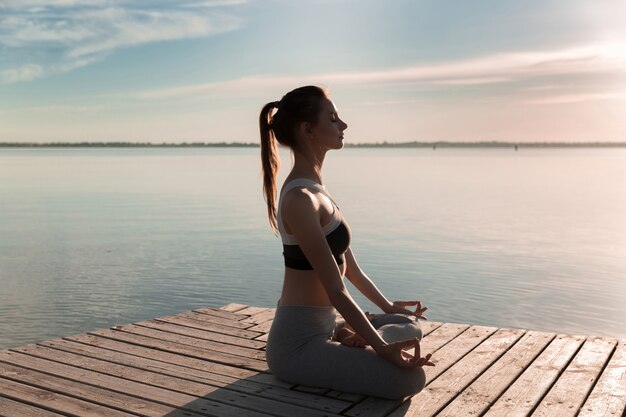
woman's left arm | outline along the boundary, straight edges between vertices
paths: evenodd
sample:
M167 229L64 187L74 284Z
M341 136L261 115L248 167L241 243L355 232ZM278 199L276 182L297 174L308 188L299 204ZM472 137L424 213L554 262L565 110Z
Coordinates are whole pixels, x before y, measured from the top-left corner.
M386 313L397 313L414 315L419 318L426 319L422 314L428 309L422 307L420 301L400 301L390 302L381 292L372 281L362 270L359 266L350 247L345 254L346 260L346 276L351 283L365 296L382 310ZM412 305L416 306L415 312L405 308Z

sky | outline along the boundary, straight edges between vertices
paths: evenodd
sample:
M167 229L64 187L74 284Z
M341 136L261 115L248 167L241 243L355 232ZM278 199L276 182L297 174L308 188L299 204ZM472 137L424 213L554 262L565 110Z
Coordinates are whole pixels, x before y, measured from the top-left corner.
M390 141L626 142L626 2L622 0L523 0L427 0L0 0L0 142L79 142L88 141L171 142L258 142L258 113L266 102L279 100L288 90L313 83L328 88L342 118L348 125L344 141L358 143Z

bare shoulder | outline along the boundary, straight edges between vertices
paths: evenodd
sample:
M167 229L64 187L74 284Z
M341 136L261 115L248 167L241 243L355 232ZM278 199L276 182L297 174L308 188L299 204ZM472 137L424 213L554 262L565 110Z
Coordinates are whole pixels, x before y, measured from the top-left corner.
M302 210L308 211L310 210L317 211L320 205L319 201L311 190L299 187L288 191L283 197L282 208L285 213L294 211L298 212Z
M294 188L286 193L283 197L282 206L282 215L289 225L296 223L311 221L315 221L319 225L319 216L320 204L319 200L312 191L305 188Z

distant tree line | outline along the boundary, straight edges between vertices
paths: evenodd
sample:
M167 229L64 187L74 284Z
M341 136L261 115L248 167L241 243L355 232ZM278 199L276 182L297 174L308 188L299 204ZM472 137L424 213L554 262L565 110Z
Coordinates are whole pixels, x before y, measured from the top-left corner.
M111 147L141 148L146 147L158 148L165 147L256 147L260 145L254 143L230 142L192 142L172 143L132 142L50 142L44 143L28 142L24 143L16 142L0 142L0 147L90 147L94 148Z
M390 142L385 141L372 143L346 143L345 147L364 148L489 148L522 148L573 147L626 147L626 142L512 142L490 141L468 142L449 142L445 141L427 142L412 141L408 142ZM0 146L5 148L14 147L52 147L56 148L69 147L108 148L108 147L121 148L175 148L208 147L258 147L259 143L233 142L186 142L178 143L126 142L49 142L45 143L29 142L0 142Z

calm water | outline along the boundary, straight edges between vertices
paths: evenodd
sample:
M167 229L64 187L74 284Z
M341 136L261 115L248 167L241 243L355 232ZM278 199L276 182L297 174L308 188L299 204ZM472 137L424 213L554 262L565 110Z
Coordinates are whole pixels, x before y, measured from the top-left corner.
M564 332L626 337L626 149L542 149L513 151L506 149L346 149L328 154L325 169L325 182L353 228L353 249L361 266L390 299L420 298L430 309L430 319ZM282 282L281 243L269 230L261 191L258 149L0 149L0 344L1 348L179 312L202 306L217 306L233 302L263 306L275 306ZM364 309L376 309L350 286L351 293ZM283 153L283 179L290 162L289 153Z

